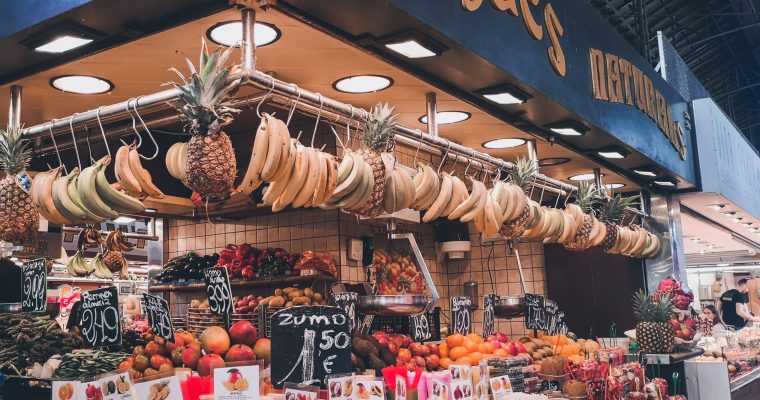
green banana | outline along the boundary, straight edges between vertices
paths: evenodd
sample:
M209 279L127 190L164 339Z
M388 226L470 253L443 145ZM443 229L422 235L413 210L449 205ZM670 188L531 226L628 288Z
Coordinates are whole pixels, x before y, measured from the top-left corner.
M97 172L95 181L97 193L108 206L119 213L133 213L145 211L145 205L139 200L113 188L105 176L105 166L102 166Z
M77 189L84 207L97 215L109 218L114 218L118 216L118 213L112 209L101 200L96 189L96 176L98 169L102 168L102 163L98 162L82 170L77 180Z
M83 222L87 217L86 213L73 202L70 198L67 191L68 180L68 176L61 176L54 181L52 189L52 196L53 202L57 210L66 218L74 222Z
M102 222L109 217L98 215L94 213L86 207L84 205L80 194L78 188L78 182L79 174L78 170L76 173L73 172L67 176L68 181L67 192L71 201L77 205L87 216L85 221L91 223L97 223Z

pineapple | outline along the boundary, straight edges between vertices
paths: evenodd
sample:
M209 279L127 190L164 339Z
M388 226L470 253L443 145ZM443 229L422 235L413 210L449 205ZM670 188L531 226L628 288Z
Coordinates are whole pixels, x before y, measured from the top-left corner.
M398 118L398 114L393 113L395 108L385 104L378 103L371 111L364 123L364 128L362 138L362 148L357 152L371 167L373 171L375 184L370 199L358 209L356 213L363 216L373 217L377 214L384 202L385 190L386 170L382 158L381 153L388 150L391 141L393 137L393 128Z
M668 353L672 352L675 344L674 333L669 323L670 316L674 308L671 296L660 296L656 299L653 299L642 290L640 290L632 296L634 315L638 322L635 328L636 334L636 340L639 346L639 350L645 353L658 354Z
M5 172L5 176L0 182L0 239L7 242L30 244L29 250L36 250L37 231L39 227L39 214L31 199L29 190L31 186L31 179L26 172L31 156L31 149L29 149L29 141L23 137L22 126L10 127L6 130L0 129L0 166Z
M570 241L564 244L566 249L580 251L588 249L591 243L591 239L590 235L594 225L594 221L591 217L592 208L594 199L598 192L595 186L585 182L581 182L576 199L575 204L568 205L568 208L573 207L579 207L583 214L583 222L578 229L574 238Z
M606 226L606 234L601 247L606 251L610 249L617 241L617 231L616 226L625 214L625 209L634 202L635 197L623 197L619 194L617 194L613 197L607 198L603 204L601 217Z
M500 234L509 239L519 238L524 232L529 219L531 215L530 208L530 202L527 202L522 211L516 219L512 221L505 221L500 228ZM526 193L530 186L531 181L536 172L536 163L526 158L518 158L516 165L517 169L513 175L512 184L517 185Z
M236 174L236 161L233 147L228 135L221 129L232 122L233 114L241 111L232 107L229 99L231 95L240 85L241 78L228 81L231 70L237 68L224 66L233 48L231 47L223 51L219 48L212 52L208 51L205 40L202 40L200 60L197 71L190 60L185 58L191 74L187 77L175 68L171 68L181 79L181 83L174 82L170 83L182 93L175 107L186 122L185 129L193 134L189 144L186 165L188 186L202 196L210 196L216 198L225 197L231 190Z
M124 279L128 268L128 263L126 259L119 249L114 248L108 244L106 251L104 254L103 261L110 271L115 273L120 272L121 278Z

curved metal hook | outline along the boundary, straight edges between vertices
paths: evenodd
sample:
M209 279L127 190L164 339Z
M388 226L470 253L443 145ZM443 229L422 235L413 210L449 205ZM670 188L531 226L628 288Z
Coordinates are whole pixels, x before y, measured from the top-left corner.
M89 165L93 165L95 163L95 159L93 158L91 146L89 138L89 128L85 125L84 129L85 131L85 136L88 152L89 157L91 164Z
M454 151L455 158L452 164L452 167L449 173L449 175L454 176L456 175L458 171L456 169L457 164L459 156L459 153L455 152Z
M152 160L156 158L159 152L159 148L157 143L150 130L142 118L137 109L137 105L139 100L142 96L138 96L133 104L133 108L140 122L154 146L156 150L152 156L148 157L138 154L141 159L148 160Z
M67 169L65 165L63 165L59 150L52 129L52 127L55 121L57 121L58 120L54 119L50 122L49 129L49 130L51 138L56 154L57 158L59 162L59 166L63 168L65 174L68 175Z
M347 135L346 146L350 146L351 137L350 124L351 122L354 118L354 108L352 104L348 104L350 108L350 112L351 112L349 119L347 119L346 126L346 133Z
M467 177L467 173L472 162L472 158L471 156L468 160L468 162L464 171L463 174L464 177Z
M422 140L420 139L418 139L418 143L414 158L412 167L415 168L416 168L418 155L420 150Z
M293 83L292 85L293 85L297 94L297 98L293 104L293 106L289 112L288 115L286 122L286 126L290 127L289 126L291 119L294 114L301 97L301 91L297 84Z
M312 134L311 142L311 146L313 149L314 145L315 137L318 125L320 121L322 109L323 107L323 98L321 94L317 93L319 97L320 105L315 124Z
M447 139L444 139L447 141L448 145L444 155L443 156L440 164L437 170L437 173L440 177L441 175L441 169L444 164L447 160L448 154L449 154L449 150L451 146L451 142Z
M98 123L104 143L105 146L109 157L112 156L111 153L103 126L99 114L102 108L102 106L96 110L96 119Z
M130 108L129 103L135 98L132 98L127 100L125 110L130 116L132 121L132 129L136 136L137 140L136 148L140 147L142 143L142 138L139 132L136 127L136 121L134 116L130 110ZM129 145L122 139L120 139L121 143L124 145Z
M256 114L261 120L262 116L260 112L260 107L263 102L271 95L275 86L275 80L274 76L270 75L271 81L271 86L269 90L265 96L261 99L257 105L256 110Z
M332 124L328 121L322 121L326 123L333 133L336 139L343 149L345 149L345 146L342 140Z
M75 113L70 117L70 121L69 124L72 137L72 144L75 150L76 155L77 159L77 163L81 172L82 166L80 157L76 143L76 139L75 134L73 127L73 118L79 113Z

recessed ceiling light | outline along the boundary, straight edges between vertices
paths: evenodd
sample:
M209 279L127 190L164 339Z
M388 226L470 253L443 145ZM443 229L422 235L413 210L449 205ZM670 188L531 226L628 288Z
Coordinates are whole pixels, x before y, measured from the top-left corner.
M656 184L660 186L667 187L675 187L677 183L677 180L673 178L659 178L652 181Z
M432 57L439 56L449 48L438 42L420 31L412 30L392 34L377 40L377 43L391 50L408 58L413 59Z
M339 79L333 83L333 88L340 92L351 93L367 93L376 92L388 88L393 84L393 80L388 77L377 75L357 75Z
M711 204L713 205L709 205L708 207L715 211L719 211L725 207L725 205L721 204Z
M637 174L643 176L651 177L655 177L659 175L661 171L659 168L652 166L640 166L642 167L638 167L631 169Z
M135 221L135 218L124 216L120 216L113 220L114 223L121 224L127 224L131 223Z
M100 77L81 75L67 75L53 78L50 82L51 86L61 91L82 94L97 94L104 93L114 90L114 85L109 81Z
M152 208L146 208L144 211L147 213L156 213L157 211L156 209Z
M471 114L467 112L457 111L443 111L436 113L436 121L439 125L456 123L464 121L470 118ZM419 118L420 123L427 123L427 116L424 115Z
M591 180L595 179L595 175L592 173L587 173L583 174L580 174L569 177L570 180L575 181L584 181ZM602 178L605 175L601 174Z
M743 217L736 217L731 220L735 223L738 223L743 220Z
M47 53L62 53L85 45L91 43L94 39L78 37L68 35L64 35L55 38L50 41L35 48L35 51Z
M415 40L411 39L406 41L384 44L387 48L407 57L413 59L431 57L438 55L433 50L429 49Z
M229 21L216 24L210 28L206 33L208 38L213 42L219 45L230 47L235 46L240 46L243 39L243 29L241 21ZM274 25L262 22L256 22L254 26L254 34L253 32L254 42L256 47L262 47L275 42L281 37L281 31Z
M734 216L737 213L732 211L728 211L726 212L722 212L723 215L730 218Z
M527 101L531 96L525 92L509 84L505 84L482 89L478 90L474 92L495 103L502 105L508 105L521 104Z
M609 184L605 184L604 186L609 189L616 189L620 188L625 187L625 184L621 183L611 183Z
M516 138L503 138L501 139L497 139L488 141L482 144L483 148L494 149L498 149L511 148L515 147L520 146L526 143L526 139Z
M754 224L750 223L743 223L744 228L745 227L749 227L748 228L752 226Z
M552 166L559 165L567 163L571 161L571 159L567 157L550 157L552 158L548 158L540 159L538 163L539 166Z
M560 135L567 136L581 136L588 132L589 128L583 124L577 121L573 120L567 120L547 125L544 127L551 131Z
M622 159L626 157L629 153L629 152L619 147L615 146L610 146L612 147L607 147L602 149L596 150L596 153L601 156L610 159Z

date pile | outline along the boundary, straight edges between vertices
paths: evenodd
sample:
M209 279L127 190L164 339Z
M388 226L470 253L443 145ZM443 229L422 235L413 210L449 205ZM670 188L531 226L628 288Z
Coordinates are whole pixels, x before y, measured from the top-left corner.
M82 341L79 336L62 331L56 321L50 319L46 316L36 316L27 313L13 314L0 315L0 372L16 374L35 363L43 363L55 354L64 354L76 348L81 347Z

